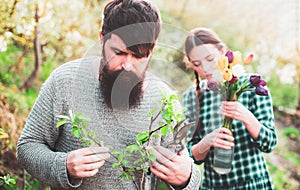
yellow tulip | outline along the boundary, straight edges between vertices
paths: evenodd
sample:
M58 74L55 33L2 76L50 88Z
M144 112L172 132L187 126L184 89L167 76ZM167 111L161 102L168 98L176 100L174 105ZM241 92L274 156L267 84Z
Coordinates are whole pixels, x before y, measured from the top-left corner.
M233 66L238 64L241 63L241 53L239 51L235 51L234 53L233 51L234 58L232 63L230 64Z
M231 70L229 70L228 68L224 70L223 69L222 76L225 81L230 81L232 78L233 77L232 74Z
M254 55L255 54L251 53L249 55L245 57L244 61L244 65L248 65L251 64L252 60L253 62Z
M228 69L228 64L229 66L228 59L226 56L223 55L219 57L218 62L218 67L220 71L224 71L224 69Z

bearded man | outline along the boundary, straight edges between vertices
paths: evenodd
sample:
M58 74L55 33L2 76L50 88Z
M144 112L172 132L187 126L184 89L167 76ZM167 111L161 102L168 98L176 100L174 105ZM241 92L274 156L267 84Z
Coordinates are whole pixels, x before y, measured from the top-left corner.
M158 9L146 1L140 0L115 0L110 2L105 6L103 24L99 35L102 55L98 57L90 56L64 64L52 72L50 76L44 84L28 118L18 143L17 157L20 162L29 173L54 189L70 188L79 189L131 190L136 188L132 180L119 180L120 172L111 167L111 163L116 161L110 156L110 150L120 150L131 144L135 144L135 138L138 133L148 130L149 120L147 113L155 107L154 102L161 99L159 88L170 94L171 90L162 81L147 72L154 47L161 29L161 21ZM151 173L163 180L172 188L179 189L198 189L200 182L199 172L185 151L170 156L170 150L160 146L160 142L156 142L155 153L158 161L152 163L150 167ZM56 129L56 124L59 120L58 115L67 115L69 110L89 116L90 120L86 130L93 130L99 139L103 142L104 146L82 147L82 141L72 135L72 125L67 123ZM141 181L142 173L134 172L134 179ZM150 184L145 184L145 189L150 189Z

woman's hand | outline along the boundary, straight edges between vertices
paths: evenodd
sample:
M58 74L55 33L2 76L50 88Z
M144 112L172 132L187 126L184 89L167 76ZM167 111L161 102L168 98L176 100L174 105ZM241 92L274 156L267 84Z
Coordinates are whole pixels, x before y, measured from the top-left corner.
M237 101L223 101L219 113L223 115L224 116L229 117L233 119L241 121L244 123L250 119L251 117L252 119L253 114L239 102Z
M230 149L233 145L234 147L234 139L230 130L226 128L219 128L217 129L216 129L204 137L202 140L203 145L208 148L212 147L216 147L226 149ZM201 151L200 149L199 151Z
M75 150L69 153L67 157L67 167L68 173L71 177L76 178L82 178L89 177L93 176L98 172L99 168L103 166L106 160L110 158L109 149L105 147L86 147L88 148L84 148L76 150Z
M261 128L261 124L260 123L253 114L252 112L251 112L244 106L239 102L237 101L223 101L222 104L221 108L219 112L221 114L224 116L229 117L236 120L243 122L251 136L253 137L251 138L257 139L259 135L259 132Z
M213 131L205 136L202 140L192 147L192 153L195 159L198 160L204 160L211 147L217 147L225 149L229 149L234 146L234 139L230 130L226 128L218 128Z

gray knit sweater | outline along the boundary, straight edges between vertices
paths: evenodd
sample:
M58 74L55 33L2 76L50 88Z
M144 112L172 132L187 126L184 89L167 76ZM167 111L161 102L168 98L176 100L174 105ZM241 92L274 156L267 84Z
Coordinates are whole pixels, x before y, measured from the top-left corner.
M112 111L108 109L104 102L97 76L100 61L100 57L89 57L70 62L61 66L53 72L44 84L27 120L25 127L18 142L17 157L20 162L29 173L54 189L72 188L83 189L123 190L127 189L131 190L135 189L133 182L129 180L119 178L120 174L117 169L112 169L111 165L107 163L103 166L95 176L89 178L79 179L72 179L68 178L66 167L66 160L68 152L81 148L83 143L71 134L72 127L69 123L56 129L55 125L59 120L55 117L58 115L67 115L70 108L74 113L80 112L92 119L87 128L96 132L99 139L103 141L105 145L110 145L112 150L120 150L129 145L135 143L135 136L142 131L147 131L150 123L150 118L146 114L153 108L158 106L154 103L160 101L161 94L159 88L169 93L170 89L162 82L157 78L147 74L146 80L148 81L141 104L138 108L124 111L116 110ZM199 188L200 182L200 172L194 164L192 167L192 174L188 185L185 189L195 190ZM114 162L113 157L109 161Z

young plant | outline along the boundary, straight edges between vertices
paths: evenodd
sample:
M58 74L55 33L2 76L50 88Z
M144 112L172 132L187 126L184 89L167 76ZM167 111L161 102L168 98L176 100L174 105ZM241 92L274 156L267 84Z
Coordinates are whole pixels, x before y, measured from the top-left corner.
M11 178L10 174L5 175L7 176L0 176L0 190L2 186L5 190L6 189L13 188L16 183L16 180L13 178Z
M111 153L112 157L115 158L116 162L112 163L112 168L118 168L121 172L120 177L132 180L135 185L137 189L144 189L143 185L145 177L145 174L149 172L149 162L157 160L151 153L145 148L150 145L150 139L160 138L162 136L166 136L169 132L174 133L174 126L179 127L183 122L184 115L180 112L179 113L175 104L179 99L176 94L172 94L168 96L161 90L162 95L161 102L157 103L158 107L148 112L148 116L150 117L150 123L148 131L142 132L137 135L135 139L137 143L129 145L122 150L113 150ZM83 146L91 146L96 144L103 147L103 142L97 138L97 136L95 132L91 130L87 130L86 127L89 123L90 119L81 113L74 114L70 109L69 116L61 115L56 116L61 119L56 125L57 128L65 124L70 123L72 124L72 134L76 137L83 141ZM133 174L137 171L142 171L142 181L140 181L140 186L139 188L136 180ZM132 163L128 161L132 156L138 154L138 159ZM161 118L161 122L160 120L157 127L153 127L153 125L158 118ZM160 131L161 136L156 132Z

